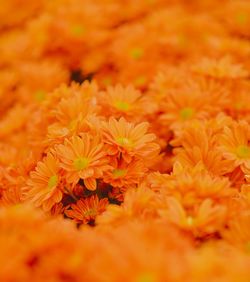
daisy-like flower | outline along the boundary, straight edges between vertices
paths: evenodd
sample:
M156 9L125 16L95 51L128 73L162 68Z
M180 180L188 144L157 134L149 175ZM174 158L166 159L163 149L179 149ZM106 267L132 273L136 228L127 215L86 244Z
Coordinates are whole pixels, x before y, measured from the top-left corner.
M44 208L42 210L49 211L54 204L58 203L62 200L63 192L62 188L60 170L59 161L52 153L48 153L48 154L42 161L38 162L37 166L36 166L35 170L30 173L30 177L27 181L27 185L25 193L25 200L32 202L35 206Z
M94 195L88 198L82 199L81 199L75 204L71 204L71 209L66 210L65 213L67 216L73 219L78 223L82 223L84 224L91 223L95 221L96 216L101 214L105 211L106 207L109 203L107 198L106 198L99 200L97 196L98 195Z
M198 164L211 173L215 175L223 175L232 171L233 170L232 161L230 160L224 159L217 143L218 134L222 129L218 124L214 123L194 122L196 123L190 123L190 125L183 130L182 134L171 143L174 145L181 146L181 147L174 149L175 156L174 160L182 164L183 167L188 167L192 168ZM222 121L226 123L225 119Z
M131 115L135 114L137 106L137 100L140 98L141 94L139 90L137 90L132 86L123 87L123 86L119 84L114 87L111 86L106 89L108 90L102 93L103 95L104 101L100 101L110 108L110 112L111 110L113 114L119 115L118 116L123 114L127 115Z
M250 24L250 5L249 1L245 0L240 0L242 1L229 1L224 7L220 7L219 12L219 14L218 14L220 18L227 27L230 32L234 35L236 35L235 38L244 38L244 37L248 38L250 34L249 26ZM230 39L233 40L232 36Z
M198 165L193 168L183 167L180 163L176 162L174 165L173 172L169 175L156 173L149 175L148 180L149 184L154 191L158 191L163 197L174 196L179 199L182 204L185 208L191 208L202 203L206 199L211 199L213 203L224 203L233 196L236 195L236 190L231 187L231 182L225 177L210 176L212 175L205 170L204 170L202 165Z
M98 89L95 83L90 84L85 82L81 86L76 83L72 83L68 88L60 90L66 92L66 97L61 99L57 107L51 111L51 114L55 116L58 122L59 122L63 125L68 125L74 121L80 114L84 117L93 112L93 107L95 104L95 96L98 90Z
M127 122L124 118L120 118L118 121L114 118L110 118L108 122L103 123L102 134L104 143L107 145L107 151L109 155L118 157L121 156L127 163L131 162L132 158L135 157L145 160L152 160L158 153L160 148L158 144L154 142L156 138L155 134L147 133L149 124L146 122L141 123L137 125Z
M96 179L102 177L104 171L109 169L107 154L103 149L103 143L101 143L98 137L93 137L88 133L84 133L80 136L74 136L65 140L64 144L61 144L56 147L56 152L60 160L60 166L65 170L67 182L75 184L81 179L82 179L87 189L92 190L96 190Z
M245 166L250 168L250 128L247 122L242 120L238 122L232 122L231 126L225 126L224 131L219 137L219 142L221 153L223 154L224 158L233 162L235 167L240 166Z
M66 88L60 88L58 93L62 92L61 96L65 92L66 97L62 98L59 102L54 102L59 104L55 109L51 110L51 116L57 120L48 127L48 131L47 138L50 143L61 143L62 138L70 137L75 134L78 134L78 132L85 132L90 130L91 125L94 121L95 118L94 113L97 108L95 105L95 98L94 96L97 91L96 84L89 84L85 83L80 86L77 84L73 83L70 87ZM95 125L91 126L95 128Z
M161 109L162 113L160 119L163 123L175 131L186 125L193 120L205 120L212 117L221 112L229 103L229 92L227 88L222 86L219 82L206 78L194 78L188 71L186 74L187 78L183 85L181 85L177 88L168 89L162 99L161 103Z
M135 189L130 189L126 191L124 201L122 206L114 205L109 205L106 210L101 216L97 218L97 222L101 224L110 224L119 225L127 221L141 219L148 220L153 218L157 218L157 211L161 208L162 204L161 198L154 192L150 189L142 185Z
M186 210L177 199L173 197L167 198L167 203L168 207L166 211L163 209L160 213L162 217L166 217L172 222L181 228L187 230L191 231L196 236L202 236L213 233L221 229L226 219L227 214L227 210L226 206L222 205L217 205L212 202L211 199L206 199L195 209L191 211Z
M110 170L104 175L104 182L109 184L113 186L114 187L131 187L137 185L141 180L147 169L143 163L143 162L139 160L135 160L135 161L128 164L124 161L122 161L118 163Z
M243 67L243 65L233 62L231 57L226 56L217 60L212 58L202 58L199 62L192 66L192 70L196 73L217 79L236 79L245 78L249 76L249 74L247 70Z
M131 85L124 87L120 84L113 87L112 86L108 87L106 91L100 93L100 102L103 108L103 114L106 116L113 116L119 118L122 116L128 118L133 118L133 120L140 117L141 115L151 111L152 105L146 97L142 97L142 95L140 91L136 89Z
M198 119L203 120L209 117L209 112L207 108L207 104L204 101L204 96L197 92L192 91L191 95L190 90L182 89L180 90L175 90L168 94L165 98L164 104L165 106L164 113L160 115L160 120L164 125L169 126L172 130L176 131L183 125L190 122L192 120Z

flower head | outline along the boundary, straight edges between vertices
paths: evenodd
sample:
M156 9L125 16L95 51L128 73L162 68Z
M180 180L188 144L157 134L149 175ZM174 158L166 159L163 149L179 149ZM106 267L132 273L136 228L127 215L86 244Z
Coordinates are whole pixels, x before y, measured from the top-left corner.
M130 116L137 113L139 97L140 99L141 95L141 94L139 90L137 90L132 86L123 87L122 85L117 85L114 87L108 87L106 91L102 93L102 99L99 101L105 106L104 111L105 114L107 109L108 110L108 114L111 114L120 117L121 115Z
M42 207L46 211L50 210L54 204L58 203L62 200L63 192L63 188L61 182L60 184L61 177L59 161L52 153L49 153L43 160L38 163L34 171L31 172L28 180L27 181L27 188L25 199L35 204L35 206Z
M85 185L87 189L92 190L96 190L96 179L102 177L104 171L109 169L107 154L104 150L103 144L101 143L99 138L93 136L88 133L85 133L80 136L74 136L69 139L65 140L64 144L61 144L56 147L56 153L60 161L60 166L65 172L65 176L68 182L75 184L81 179L83 180Z
M85 224L87 223L91 223L95 220L96 216L100 215L101 213L105 211L107 204L108 206L108 201L106 198L99 200L97 196L95 195L88 198L81 199L75 204L70 205L70 209L66 210L65 214L69 217L75 220L76 222Z
M243 65L233 62L231 57L226 56L216 60L217 59L207 58L202 58L198 63L193 66L192 65L192 70L197 73L206 76L218 79L236 79L245 78L249 76L249 74L247 70L243 67Z
M104 143L107 145L107 150L109 155L114 156L121 156L126 162L130 162L134 156L135 157L147 161L154 157L158 154L159 150L159 144L153 142L156 138L155 134L147 133L148 123L144 122L137 125L127 122L124 118L120 118L118 121L113 118L109 118L109 122L103 124L102 134Z
M241 121L237 122L234 122L230 125L225 127L223 133L219 137L220 150L225 158L234 162L235 168L240 165L244 165L250 168L250 129L249 124L245 121Z
M104 182L108 183L114 187L121 187L119 188L126 187L132 187L140 183L147 170L147 169L143 163L143 162L139 160L136 160L128 164L124 161L118 162L117 161L115 165L112 165L112 169L106 172L104 176Z

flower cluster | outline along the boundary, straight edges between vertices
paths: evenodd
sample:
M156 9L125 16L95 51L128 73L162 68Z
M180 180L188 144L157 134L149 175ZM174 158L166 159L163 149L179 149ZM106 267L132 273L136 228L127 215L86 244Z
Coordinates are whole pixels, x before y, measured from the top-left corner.
M93 0L40 0L34 1L10 0L0 6L0 247L0 281L44 281L157 282L202 281L249 282L250 274L250 62L250 2L246 0L189 0Z

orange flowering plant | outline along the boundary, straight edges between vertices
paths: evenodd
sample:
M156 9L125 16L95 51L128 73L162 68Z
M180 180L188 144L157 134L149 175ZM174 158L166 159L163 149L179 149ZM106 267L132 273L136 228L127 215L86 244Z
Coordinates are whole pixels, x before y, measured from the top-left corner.
M41 0L35 1L9 0L0 2L0 255L0 281L7 282L47 281L52 282L184 282L250 282L250 2L246 0L137 0Z

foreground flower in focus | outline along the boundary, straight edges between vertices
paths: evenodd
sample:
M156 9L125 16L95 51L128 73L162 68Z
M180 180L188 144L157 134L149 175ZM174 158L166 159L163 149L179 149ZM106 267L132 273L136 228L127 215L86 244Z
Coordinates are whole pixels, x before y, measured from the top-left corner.
M49 153L47 157L45 157L40 163L39 161L35 170L31 172L30 177L27 182L27 185L25 199L30 201L34 203L36 207L42 206L45 211L50 210L53 205L61 201L63 193L63 186L61 182L61 174L58 160L53 154Z
M100 141L98 137L93 137L87 133L80 136L75 136L70 139L66 139L64 143L57 146L56 149L56 153L60 160L60 166L65 170L65 176L69 182L75 184L82 178L87 189L92 190L96 190L96 179L102 176L104 171L109 169L108 160L106 153L103 149L103 145Z

